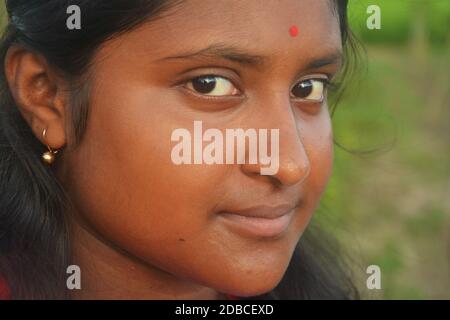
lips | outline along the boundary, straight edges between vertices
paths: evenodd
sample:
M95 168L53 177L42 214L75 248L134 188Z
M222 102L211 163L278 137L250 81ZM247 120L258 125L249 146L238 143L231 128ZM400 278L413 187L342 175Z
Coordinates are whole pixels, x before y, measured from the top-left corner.
M257 206L249 208L230 211L221 211L220 214L227 226L234 232L246 238L277 238L281 237L286 233L291 221L296 208L296 206L285 204L286 205L272 206Z

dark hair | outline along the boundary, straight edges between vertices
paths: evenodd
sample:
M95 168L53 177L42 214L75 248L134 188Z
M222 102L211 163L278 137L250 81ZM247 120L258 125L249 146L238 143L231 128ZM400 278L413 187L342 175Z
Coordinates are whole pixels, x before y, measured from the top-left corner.
M68 299L65 270L70 263L70 227L66 213L70 202L51 167L42 164L40 156L46 149L35 137L16 106L5 76L4 63L7 52L11 45L18 44L40 54L69 81L71 97L72 144L76 145L82 138L88 116L89 88L89 67L95 52L102 43L118 35L131 30L146 21L160 17L167 9L178 2L173 0L62 0L56 1L34 0L6 0L6 6L10 19L0 44L0 163L0 274L10 286L13 299ZM296 249L287 271L279 285L272 292L253 298L268 299L344 299L357 297L357 293L345 268L339 261L333 247L319 239L314 239L309 227ZM83 32L70 32L66 26L66 7L76 4L82 9ZM350 35L347 20L347 0L331 0L340 23L343 44L347 43Z

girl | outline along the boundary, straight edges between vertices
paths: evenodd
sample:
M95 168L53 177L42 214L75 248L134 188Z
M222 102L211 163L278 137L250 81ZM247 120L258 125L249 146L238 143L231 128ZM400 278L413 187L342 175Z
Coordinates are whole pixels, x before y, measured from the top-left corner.
M263 6L261 0L80 0L74 1L6 0L9 21L1 44L0 161L0 273L5 294L14 299L220 299L236 297L252 299L356 299L357 293L334 247L306 229L331 174L333 155L333 142L327 90L348 63L343 53L348 45L347 0L265 0ZM174 150L173 132L181 128L190 129L195 121L201 121L204 128L224 132L228 129L276 129L279 134L279 145L269 148L279 159L277 171L270 175L261 174L262 163L241 162L229 163L175 164L171 156ZM67 269L80 271L81 286L69 287ZM244 155L251 151L244 146Z

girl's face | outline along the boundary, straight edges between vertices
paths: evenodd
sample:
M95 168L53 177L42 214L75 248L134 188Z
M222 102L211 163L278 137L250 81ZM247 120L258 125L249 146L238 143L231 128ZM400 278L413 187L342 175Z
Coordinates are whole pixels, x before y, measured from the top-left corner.
M332 129L326 100L320 101L323 79L331 79L340 68L341 40L338 20L331 1L301 0L257 0L185 0L155 20L105 43L96 55L92 68L92 84L87 129L81 143L74 149L68 148L60 160L59 174L76 207L76 228L87 230L105 246L119 252L110 263L129 261L130 270L144 266L173 279L187 280L218 291L244 296L261 294L271 290L278 284L287 268L294 249L309 221L330 176L332 165ZM225 129L270 129L279 129L279 169L274 175L262 175L259 164L176 164L172 161L172 150L178 143L171 140L173 130L186 128L194 139L194 121L202 121L203 132L212 127L225 134ZM239 220L239 214L258 214L285 213L289 220L288 227L278 234L261 224L251 227L255 219ZM102 246L86 244L93 253ZM75 234L74 246L77 253L77 238ZM98 260L108 255L94 255ZM203 142L204 147L212 142Z

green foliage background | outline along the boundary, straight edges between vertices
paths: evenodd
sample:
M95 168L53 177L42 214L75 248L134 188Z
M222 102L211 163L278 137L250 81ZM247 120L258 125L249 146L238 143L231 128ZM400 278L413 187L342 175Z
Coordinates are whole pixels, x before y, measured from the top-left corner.
M367 60L360 63L361 71L350 87L345 99L340 103L333 119L335 140L346 148L357 151L349 153L336 146L334 174L315 219L337 235L346 245L350 254L360 260L354 274L362 278L358 283L367 298L404 299L450 299L450 73L450 0L350 0L350 19L352 27L367 52ZM382 290L367 290L365 280L367 276L364 270L371 264L379 265L382 273ZM366 25L368 5L378 5L381 10L381 30L369 30ZM378 150L372 153L362 153L372 149Z

